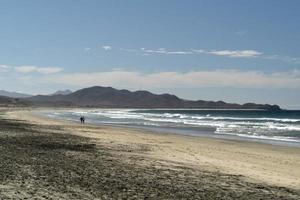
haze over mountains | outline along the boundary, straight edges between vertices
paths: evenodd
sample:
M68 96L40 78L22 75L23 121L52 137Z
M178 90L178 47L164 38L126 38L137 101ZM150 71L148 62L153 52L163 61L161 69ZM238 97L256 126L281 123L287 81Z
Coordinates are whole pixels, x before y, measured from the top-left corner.
M14 98L26 98L32 96L32 95L21 93L15 92L11 92L3 90L0 90L0 96L4 96Z
M274 110L278 110L281 108L276 105L247 103L242 105L232 103L228 103L221 101L205 101L201 100L195 101L181 99L174 95L168 94L162 94L158 95L147 91L137 91L133 92L126 90L120 90L108 87L93 86L95 87L86 88L67 94L45 95L40 95L34 96L24 99L26 101L35 106L61 106L84 107L114 108L188 108L211 109L255 109Z
M16 92L12 92L4 90L0 90L0 96L4 96L14 98L26 98L34 96L34 95L22 93ZM49 95L56 95L60 94L64 95L72 93L72 91L68 89L64 90L59 90Z
M52 94L53 95L60 95L58 94L65 95L73 93L72 92L72 91L68 89L66 90L59 90Z

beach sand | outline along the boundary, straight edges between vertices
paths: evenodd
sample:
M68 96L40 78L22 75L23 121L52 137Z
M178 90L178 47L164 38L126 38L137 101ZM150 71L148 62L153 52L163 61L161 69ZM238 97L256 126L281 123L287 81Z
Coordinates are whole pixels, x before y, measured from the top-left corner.
M7 168L7 173L16 174L12 177L3 178L3 171L0 186L0 195L10 198L19 196L23 197L46 196L40 199L52 198L57 199L96 199L115 199L120 198L131 199L300 199L300 148L279 146L246 141L238 141L152 132L145 130L115 127L90 125L51 119L37 115L32 109L11 109L2 116L2 128L0 136L8 141L1 143L2 156L10 156L2 152L13 150L11 156L16 159L18 171L10 171L14 168ZM11 166L13 161L7 161L6 166ZM20 195L14 192L20 190Z

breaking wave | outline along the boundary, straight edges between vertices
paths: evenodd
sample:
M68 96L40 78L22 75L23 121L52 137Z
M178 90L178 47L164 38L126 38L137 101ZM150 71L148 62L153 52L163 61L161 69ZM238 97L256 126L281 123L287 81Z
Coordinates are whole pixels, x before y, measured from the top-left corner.
M94 109L90 110L67 110L51 112L51 111L43 113L51 117L62 118L69 120L78 120L78 116L85 115L87 120L91 123L100 124L116 124L161 127L182 128L187 129L200 130L205 127L209 127L212 128L214 134L234 135L242 137L253 138L268 140L276 140L285 141L300 142L300 111L289 111L274 113L263 111L255 111L211 110L213 111L205 110L148 110L126 109Z

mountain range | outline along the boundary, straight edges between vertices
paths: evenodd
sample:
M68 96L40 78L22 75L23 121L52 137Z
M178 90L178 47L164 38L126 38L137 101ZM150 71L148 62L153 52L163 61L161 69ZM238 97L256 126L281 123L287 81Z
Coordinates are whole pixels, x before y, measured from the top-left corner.
M156 94L146 91L138 91L120 90L110 87L93 86L95 87L81 89L71 93L64 94L42 95L33 96L23 99L25 101L35 106L48 106L87 107L110 108L182 108L205 109L252 109L275 110L280 110L280 106L276 105L262 104L248 103L244 104L228 103L221 101L209 101L199 100L195 101L182 99L170 94Z
M35 95L26 94L24 93L12 92L4 90L0 90L0 96L4 96L14 98L25 98L30 97ZM56 95L60 94L65 95L72 93L72 91L68 89L64 90L59 90L49 95Z
M71 94L72 92L73 91L66 89L68 90L59 90L52 94L51 93L52 97L54 95L61 95L59 94L64 95Z
M3 90L0 90L0 96L4 96L14 98L26 98L32 96L32 95L21 93L15 92L11 92Z
M13 98L5 96L0 96L0 106L27 106L31 105L30 102L26 101L27 100L17 98Z

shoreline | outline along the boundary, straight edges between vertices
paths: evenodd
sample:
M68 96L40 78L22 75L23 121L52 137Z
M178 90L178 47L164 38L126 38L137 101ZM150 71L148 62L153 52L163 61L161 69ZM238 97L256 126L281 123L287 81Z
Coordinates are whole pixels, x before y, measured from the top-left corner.
M63 120L56 120L46 117L39 116L32 111L37 109L30 109L26 111L14 111L6 113L6 117L13 119L26 120L33 124L52 125L61 126L63 130L70 131L75 135L87 137L106 145L116 144L117 145L149 145L152 150L141 156L166 162L179 163L197 169L204 169L215 172L222 172L231 174L244 176L245 179L254 182L260 182L286 188L300 189L300 149L295 147L280 146L246 141L237 141L226 139L215 138L197 137L167 133L156 133L152 131L129 128L93 125L89 124L81 125L77 123Z
M92 119L92 121L86 123L88 124L98 126L118 127L121 128L138 129L142 131L151 131L157 133L165 133L181 135L199 137L214 138L228 140L243 141L259 143L275 145L292 147L296 147L300 148L300 144L299 140L288 138L284 138L277 136L266 136L264 135L256 136L244 134L216 133L216 127L211 126L201 127L175 127L143 125L125 124L98 122ZM37 112L38 115L49 118L55 120L62 120L68 122L77 122L77 119L70 118L64 119L58 116L49 116L45 113ZM81 108L78 110L86 110ZM67 111L74 109L66 109ZM59 108L58 111L62 111ZM144 110L143 108L138 110ZM163 110L162 108L157 110ZM110 108L106 110L111 110ZM154 108L150 110L155 110ZM118 110L120 109L115 109ZM147 110L149 109L144 109ZM200 109L195 109L198 110Z
M218 134L211 132L211 127L204 128L200 131L201 133L199 134L199 130L196 131L187 129L182 129L170 127L151 127L140 125L134 125L110 124L108 123L93 123L87 122L84 124L99 127L109 127L125 129L141 131L142 132L149 132L153 134L166 134L182 136L193 137L201 137L209 139L215 139L226 140L236 142L246 142L271 145L286 147L300 148L300 143L295 141L277 140L273 138L272 139L268 138L261 138L236 135L228 134ZM78 122L74 120L69 120L47 116L39 113L40 110L44 111L44 109L42 108L37 110L32 113L31 117L37 117L42 118L46 120L52 120L55 122L69 123L74 124L78 124ZM73 109L66 108L66 110L71 110ZM60 110L62 109L57 109Z

